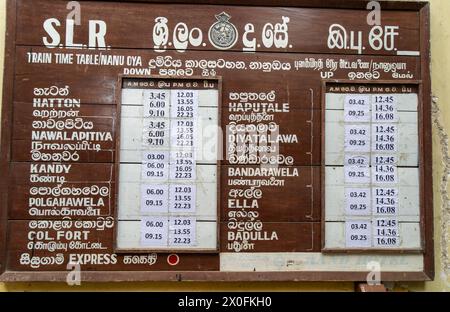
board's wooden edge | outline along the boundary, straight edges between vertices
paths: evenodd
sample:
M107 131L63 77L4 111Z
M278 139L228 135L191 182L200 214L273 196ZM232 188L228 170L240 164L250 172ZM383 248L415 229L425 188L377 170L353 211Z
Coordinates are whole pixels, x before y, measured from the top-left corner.
M15 56L17 9L17 4L16 0L7 0L6 6L6 25L4 62L3 85L1 120L1 128L0 133L1 137L0 168L0 173L2 177L0 184L0 274L6 270L7 235L8 219L8 191L9 169L9 164L11 157L11 132L13 119L12 116L12 107L14 88L14 74L15 64L11 61Z
M424 240L424 272L430 280L433 280L435 275L434 261L434 239L433 186L433 181L432 132L432 117L431 113L432 109L431 102L432 99L430 65L431 67L430 52L430 5L428 2L420 11L420 40L421 62L421 78L423 82L422 86L421 111L420 117L422 142L420 153L420 164L422 169L421 176L422 185L421 192L422 219Z
M366 280L367 272L239 272L170 272L128 271L99 271L95 272L81 272L82 281L86 282L129 281L203 281L207 280L224 281L358 281ZM12 100L14 85L14 63L9 61L15 56L15 39L16 11L17 0L7 0L7 22L3 95L0 167L0 172L8 172L8 164L10 157L10 133L12 118ZM405 10L420 11L421 31L421 79L425 80L423 91L424 104L422 108L424 113L424 133L426 138L431 138L431 88L429 64L430 58L429 54L430 50L429 2L416 2L382 1L382 8L386 10ZM382 273L382 281L428 281L434 278L433 206L432 191L432 157L426 157L422 159L429 170L426 174L424 187L430 194L424 198L426 208L425 222L427 223L425 235L427 239L425 249L424 272L388 272ZM67 272L45 272L5 271L5 265L7 218L7 179L1 179L0 186L0 282L22 282L43 281L66 282ZM351 0L347 1L333 0L326 1L310 0L287 0L282 6L319 8L360 9L365 8L368 0ZM280 6L279 2L271 0L198 0L197 4L273 6ZM120 0L124 2L174 3L192 3L192 0L172 0L168 1L156 0ZM422 153L431 151L431 140Z
M178 272L156 271L152 272L144 271L99 271L95 272L81 272L81 282L124 282L147 281L207 281L230 282L259 281L286 282L339 282L366 281L369 272L334 272L330 271L326 272L319 271L313 272L221 272L208 271L198 272ZM65 272L24 272L6 271L0 278L1 282L42 282L46 281L59 282L66 282L69 271ZM424 272L381 272L381 279L383 282L396 281L429 281L430 277Z
M275 0L196 0L195 4L216 5L229 5L262 6L285 7L323 8L350 9L366 9L367 4L371 0L289 0L285 0L282 2ZM426 1L391 1L381 0L380 3L383 10L405 10L418 11L429 3ZM101 1L124 2L139 2L148 3L171 4L183 4L192 3L192 0L98 0ZM81 2L86 1L90 1L88 0L81 0Z

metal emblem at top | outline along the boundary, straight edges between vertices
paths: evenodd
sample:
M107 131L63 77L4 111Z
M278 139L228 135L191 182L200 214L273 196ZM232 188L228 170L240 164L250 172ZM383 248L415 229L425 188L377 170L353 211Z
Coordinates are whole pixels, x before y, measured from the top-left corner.
M210 28L208 33L211 44L215 47L219 49L224 50L228 49L232 47L236 44L238 37L238 32L235 26L230 22L231 16L223 11L221 14L215 15L217 22L213 24Z

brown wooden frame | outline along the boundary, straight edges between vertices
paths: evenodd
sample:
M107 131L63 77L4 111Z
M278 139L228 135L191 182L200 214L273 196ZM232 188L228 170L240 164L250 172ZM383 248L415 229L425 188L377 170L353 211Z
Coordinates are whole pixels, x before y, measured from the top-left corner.
M432 149L431 94L430 53L430 6L428 2L404 1L380 1L382 9L387 10L419 11L421 24L420 37L422 93L423 110L420 117L422 122L421 134L423 141L421 148L421 165L424 182L423 188L425 212L422 216L426 243L424 247L424 272L390 272L382 273L382 281L424 281L434 279L435 270L434 265L433 214L432 157L430 157ZM8 282L55 281L66 282L67 272L23 272L7 271L6 266L8 215L8 179L11 154L12 104L14 91L15 59L16 44L17 0L7 0L6 40L5 51L1 125L2 123L1 142L0 171L3 177L0 184L0 280ZM82 282L129 281L241 281L359 281L366 280L367 272L205 272L189 272L108 271L82 272ZM281 6L286 7L331 8L342 9L366 9L367 0L286 0ZM280 7L280 2L273 0L197 0L194 4L213 4ZM163 3L167 4L184 3L193 3L192 0L110 0L108 1ZM79 0L83 2L88 0Z
M116 87L116 93L115 97L117 105L115 128L116 134L116 142L115 161L114 163L116 175L116 181L115 186L116 190L115 194L116 198L115 202L116 204L114 208L113 215L116 225L113 233L113 250L117 253L133 253L137 254L144 253L184 253L219 253L220 247L220 189L221 182L220 178L221 172L221 163L220 159L221 151L219 150L217 155L218 159L216 163L217 189L216 212L216 250L192 249L169 249L171 248L149 250L148 248L134 249L125 249L117 247L117 242L118 228L117 224L118 220L118 206L119 202L118 197L119 193L120 157L120 142L121 108L122 103L121 94L124 79L155 80L174 80L204 81L207 80L217 82L218 102L220 104L222 97L222 77L216 76L211 78L198 76L181 77L161 76L156 75L150 76L119 75ZM218 122L220 123L221 118L222 106L218 105ZM219 147L219 142L217 142Z
M16 1L8 0L6 11L7 17L6 21L5 52L3 80L3 88L1 122L1 126L0 133L1 137L0 172L3 177L0 182L0 275L6 270L7 239L8 227L8 194L9 166L11 158L11 134L13 118L12 115L12 106L14 90L15 63L10 61L15 58L16 46L16 24L17 18L16 13L17 9L17 5Z

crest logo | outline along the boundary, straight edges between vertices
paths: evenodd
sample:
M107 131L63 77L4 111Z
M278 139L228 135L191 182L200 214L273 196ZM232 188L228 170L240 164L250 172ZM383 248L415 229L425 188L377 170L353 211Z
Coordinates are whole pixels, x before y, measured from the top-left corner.
M238 32L235 26L228 21L232 18L229 14L223 12L215 16L218 21L212 25L209 30L208 36L210 41L212 45L218 49L224 50L228 49L232 47L236 44L238 37Z

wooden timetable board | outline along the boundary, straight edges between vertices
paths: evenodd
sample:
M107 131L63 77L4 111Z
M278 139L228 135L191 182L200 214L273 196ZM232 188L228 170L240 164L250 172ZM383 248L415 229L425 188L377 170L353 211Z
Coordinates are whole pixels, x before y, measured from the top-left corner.
M282 4L271 0L175 1L106 1L8 0L6 52L2 108L1 165L0 279L4 281L65 281L74 269L79 270L83 281L191 280L226 281L366 281L368 274L380 267L382 281L417 281L434 279L432 168L429 37L429 3L381 1L381 12L366 9L368 1L287 1ZM380 13L380 24L372 17Z

